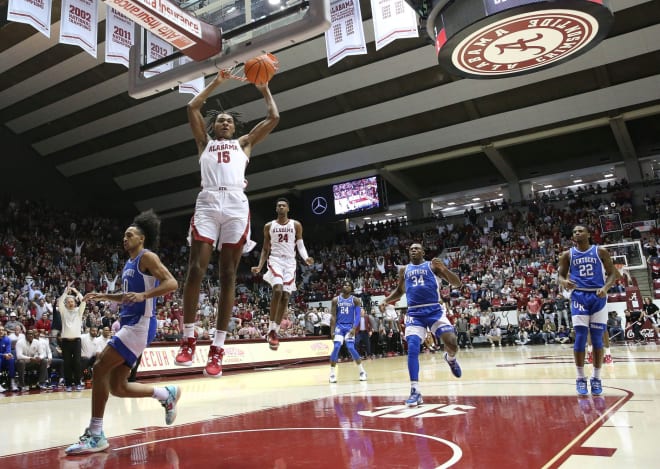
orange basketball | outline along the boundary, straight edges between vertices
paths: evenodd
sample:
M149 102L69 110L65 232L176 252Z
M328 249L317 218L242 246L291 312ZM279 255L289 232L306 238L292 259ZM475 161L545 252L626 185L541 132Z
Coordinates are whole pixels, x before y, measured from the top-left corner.
M273 54L265 54L246 61L244 65L244 72L246 79L252 83L261 85L269 82L277 71L278 69L278 60Z

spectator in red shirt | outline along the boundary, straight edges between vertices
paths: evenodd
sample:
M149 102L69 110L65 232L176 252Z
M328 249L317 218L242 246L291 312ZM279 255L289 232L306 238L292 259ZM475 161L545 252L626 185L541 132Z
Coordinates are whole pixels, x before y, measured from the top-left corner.
M49 313L45 312L44 314L43 312L42 318L35 323L35 328L39 330L43 330L47 333L49 334L51 330L52 326L52 321L50 320Z
M542 307L542 303L539 297L533 294L527 303L527 310L532 318L535 320L539 317L539 313Z

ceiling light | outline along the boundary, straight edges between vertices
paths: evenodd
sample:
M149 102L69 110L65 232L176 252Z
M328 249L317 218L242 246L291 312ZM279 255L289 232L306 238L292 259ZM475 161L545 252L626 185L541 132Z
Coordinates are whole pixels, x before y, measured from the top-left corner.
M385 216L389 216L387 217L394 215L391 213L386 213Z
M552 188L553 186L552 184L548 184L543 186L545 189Z
M581 179L577 179L573 180L573 184L574 182L575 184L583 182L583 180Z
M609 174L604 174L605 179L606 178L610 178L614 176L615 175L611 174L607 173Z
M478 197L474 197L476 198L472 198L472 201L477 201L482 200Z
M448 202L447 206L448 205L456 205L456 203L454 202Z

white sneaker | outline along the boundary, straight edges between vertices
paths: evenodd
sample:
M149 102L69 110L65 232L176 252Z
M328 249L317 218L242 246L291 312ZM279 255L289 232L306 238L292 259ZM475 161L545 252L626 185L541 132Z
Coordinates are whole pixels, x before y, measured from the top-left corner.
M366 371L361 371L359 375L359 380L362 381L366 381L367 379L367 375Z
M332 373L329 377L329 383L337 383L337 378L336 374Z
M1 384L0 386L0 393L2 393L6 392L6 390Z

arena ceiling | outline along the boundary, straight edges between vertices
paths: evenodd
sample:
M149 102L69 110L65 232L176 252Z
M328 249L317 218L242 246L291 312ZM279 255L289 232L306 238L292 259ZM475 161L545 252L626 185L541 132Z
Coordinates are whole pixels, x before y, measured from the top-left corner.
M554 68L514 78L469 81L449 75L437 65L434 50L427 37L397 41L376 52L370 18L364 20L369 54L349 57L328 69L324 38L320 36L277 53L282 67L270 84L282 117L276 132L256 148L248 169L248 192L254 213L273 214L275 196L283 194L295 199L303 189L360 176L380 174L388 181L390 203L475 191L485 187L497 191L509 184L533 180L557 173L584 172L586 168L624 166L631 172L639 160L660 154L660 0L612 0L615 22L609 37L587 54ZM5 146L30 163L17 178L9 177L9 187L31 183L29 169L34 166L52 171L53 191L68 185L79 200L130 213L152 207L164 217L190 217L199 185L195 146L187 123L185 106L190 97L171 90L139 101L128 96L126 68L103 62L104 25L99 28L99 60L75 47L56 43L59 33L59 0L55 2L50 40L27 25L6 22L6 0L0 1L5 11L0 32L0 108ZM209 100L209 106L236 110L252 125L264 116L265 107L255 87L234 81ZM6 175L17 162L18 155L3 154L2 165ZM362 0L363 18L370 14L369 0Z

